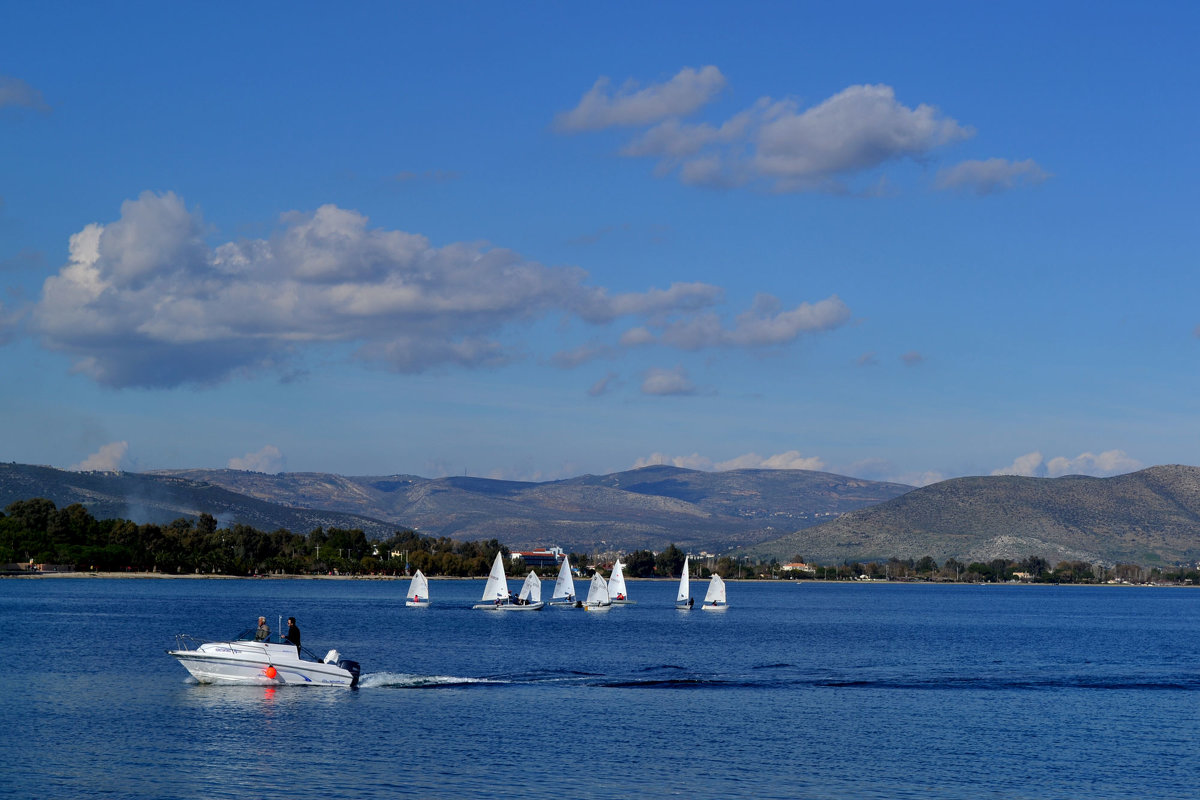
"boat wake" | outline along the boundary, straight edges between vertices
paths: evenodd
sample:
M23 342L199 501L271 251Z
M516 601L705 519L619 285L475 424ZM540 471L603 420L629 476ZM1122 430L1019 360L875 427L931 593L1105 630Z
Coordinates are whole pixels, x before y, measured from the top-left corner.
M359 688L411 688L415 689L430 688L449 688L491 684L500 682L492 679L435 675L421 675L405 673L383 672L379 673L369 673L360 677Z
M397 672L368 673L361 677L360 688L436 689L441 688L544 686L558 685L624 689L714 690L817 689L895 691L972 691L978 692L1092 690L1143 691L1200 691L1200 676L1179 674L1155 677L1083 674L1048 676L1011 675L965 675L912 678L896 675L837 675L800 669L790 664L777 663L752 666L745 672L727 674L694 672L682 666L670 664L643 667L624 674L600 674L567 669L498 674L479 677L416 674Z

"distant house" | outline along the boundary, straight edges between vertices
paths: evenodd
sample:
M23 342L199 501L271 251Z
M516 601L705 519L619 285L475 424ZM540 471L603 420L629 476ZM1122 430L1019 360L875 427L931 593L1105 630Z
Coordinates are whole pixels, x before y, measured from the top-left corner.
M555 547L541 550L517 552L512 552L510 558L513 562L521 558L529 568L539 568L546 567L553 568L558 566L565 555L561 548Z
M782 572L800 572L812 574L816 575L816 567L802 562L792 562L781 566L780 568Z
M38 564L34 565L34 570L44 573L64 573L76 571L74 564Z

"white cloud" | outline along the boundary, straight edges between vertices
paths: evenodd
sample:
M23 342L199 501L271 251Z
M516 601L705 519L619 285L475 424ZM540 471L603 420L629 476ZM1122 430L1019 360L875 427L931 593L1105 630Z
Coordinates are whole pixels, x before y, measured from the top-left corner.
M203 239L204 223L175 193L147 193L123 204L116 222L90 225L71 237L69 263L45 281L41 296L28 315L28 327L49 348L74 356L74 369L106 385L158 387L219 382L233 375L268 370L288 373L305 349L329 344L354 346L356 358L406 374L440 366L485 367L508 363L523 354L520 344L504 341L504 335L550 313L561 313L598 326L629 316L636 324L621 341L624 348L657 340L652 330L671 331L677 347L756 346L786 343L804 331L836 327L849 313L837 297L779 312L773 299L759 301L727 328L713 310L725 297L721 287L680 281L664 289L619 293L586 284L587 273L575 267L546 267L511 251L468 242L436 247L419 234L369 227L366 216L328 204L311 213L286 213L273 237L208 246ZM556 357L564 366L609 353L604 344L596 344Z
M689 103L669 104L656 95L627 93L611 99L606 81L602 78L573 110L557 117L559 131L578 132L616 125L649 126L620 149L623 156L655 159L657 176L677 173L684 184L726 188L761 182L775 191L847 191L846 180L903 159L923 161L938 149L974 136L974 130L948 117L929 104L907 106L896 99L893 87L885 85L853 85L810 107L802 109L796 101L764 98L720 123L682 121L714 93L697 91L693 80ZM868 195L891 189L885 176L880 176L859 190ZM719 88L716 67L713 80L706 86ZM1025 177L1030 180L1035 173L1019 165Z
M801 112L787 107L765 124L759 134L756 167L763 174L794 182L802 182L834 175L862 171L905 157L918 158L936 148L970 137L974 131L940 115L934 107L924 104L910 109L897 101L892 87L884 85L860 85L849 87L818 105Z
M761 293L750 310L738 315L732 328L726 328L716 314L708 313L668 324L663 332L662 341L685 350L695 350L710 347L762 347L791 343L803 333L825 331L841 326L850 318L850 310L839 297L833 296L814 304L804 303L790 310L778 311L778 299Z
M43 112L48 112L51 108L45 101L41 92L24 81L13 77L0 75L0 108L9 107L21 107Z
M268 444L257 452L249 453L240 458L235 457L228 460L228 469L268 473L276 473L282 470L284 461L281 451L275 446Z
M993 476L1004 475L1011 475L1031 477L1045 476L1044 458L1040 452L1035 451L1017 457L1011 465L991 471Z
M1096 454L1087 451L1074 458L1058 457L1049 460L1046 465L1048 474L1053 477L1071 474L1081 474L1097 476L1111 476L1135 471L1142 468L1143 464L1120 450L1111 450Z
M798 451L793 450L763 458L755 453L750 453L725 461L716 463L713 468L718 471L737 469L812 470L821 471L825 469L825 463L820 457L812 456L805 457Z
M1098 455L1087 451L1074 458L1055 457L1045 461L1041 453L1036 451L1017 457L1010 466L993 471L991 475L1015 475L1031 477L1060 477L1065 475L1076 474L1105 477L1131 472L1142 468L1143 464L1120 450L1109 450Z
M725 461L717 462L698 453L682 456L670 456L660 452L656 452L647 457L636 459L633 469L655 465L669 465L683 468L707 471L724 471L740 469L805 470L821 471L825 469L825 463L821 458L813 456L807 457L794 450L770 456L764 457L754 453L748 453Z
M710 307L721 301L725 292L719 287L701 283L675 283L665 290L653 289L638 293L623 293L611 297L605 289L593 289L581 294L574 302L573 309L584 320L595 323L608 322L623 316L638 315L648 315L692 311Z
M986 195L1009 190L1021 185L1042 183L1051 176L1031 159L1015 162L1000 158L993 158L985 160L968 160L939 171L934 184L940 189L958 189L972 192L978 195Z
M118 471L130 445L125 441L117 441L105 445L97 451L79 463L68 468L74 471Z
M594 397L598 397L608 393L615 386L618 379L617 373L610 372L594 383L588 390L588 395Z
M650 124L665 118L688 115L708 102L725 86L726 80L715 66L706 66L700 69L684 68L668 81L641 88L631 79L614 92L607 77L599 78L574 109L558 115L554 124L557 129L570 132L596 130L616 126L625 126Z
M668 465L688 469L711 471L713 464L712 460L696 454L689 456L669 456L660 452L656 452L647 457L637 459L634 463L632 468L637 469L649 466L657 466Z
M568 350L560 351L551 357L551 363L562 368L573 368L600 358L610 357L613 353L612 347L592 342Z
M658 339L646 326L638 326L622 333L619 340L620 345L624 347L635 347L654 343Z
M647 370L640 390L645 394L652 395L688 395L695 394L697 390L689 378L685 369L680 366L672 369L658 368L651 368Z

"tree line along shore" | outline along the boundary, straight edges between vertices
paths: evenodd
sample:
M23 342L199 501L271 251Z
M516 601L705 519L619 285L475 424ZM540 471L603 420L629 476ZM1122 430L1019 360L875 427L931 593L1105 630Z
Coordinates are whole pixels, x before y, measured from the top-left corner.
M422 535L410 529L400 529L385 539L371 540L359 529L319 528L302 535L283 529L266 532L239 523L220 528L215 517L204 512L197 518L181 517L168 524L138 524L126 519L97 519L78 503L60 509L49 499L37 498L10 503L0 514L0 561L8 574L28 572L32 565L46 565L47 572L55 569L99 573L231 576L255 575L397 577L419 570L431 577L485 577L498 551L509 557L511 551L496 539L468 541ZM726 555L699 560L696 575L703 578L714 572L727 579L874 580L949 582L1138 583L1200 584L1200 571L1192 568L1148 568L1131 564L1105 566L1065 560L1054 565L1039 557L964 564L952 558L939 564L930 557L821 565L804 564L800 555L787 565ZM673 544L657 554L645 549L626 553L569 553L571 564L583 570L608 570L619 556L628 578L678 577L686 554ZM517 575L529 569L519 557L510 568ZM536 570L551 578L556 567L540 567Z

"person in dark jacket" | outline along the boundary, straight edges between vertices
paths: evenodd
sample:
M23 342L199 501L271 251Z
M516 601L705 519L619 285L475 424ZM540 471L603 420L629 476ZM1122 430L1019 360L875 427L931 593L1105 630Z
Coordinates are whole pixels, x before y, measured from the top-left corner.
M301 658L301 634L294 617L289 617L287 621L287 630L284 639L296 646L297 653L297 657Z

